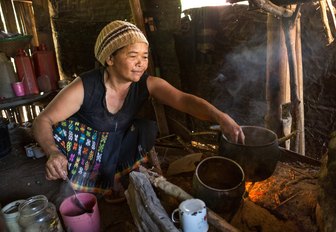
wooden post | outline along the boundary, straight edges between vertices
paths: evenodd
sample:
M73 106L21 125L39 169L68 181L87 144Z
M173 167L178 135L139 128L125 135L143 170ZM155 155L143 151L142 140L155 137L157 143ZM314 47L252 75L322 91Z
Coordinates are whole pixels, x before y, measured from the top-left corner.
M296 27L296 43L295 41L296 47L295 45L296 53L297 70L298 86L298 96L299 100L301 103L298 110L299 116L298 125L297 129L299 130L299 147L298 151L301 155L305 155L305 141L304 118L305 120L304 113L304 104L303 83L303 78L302 57L301 36L301 22L300 17L297 18Z
M288 53L289 66L290 72L291 97L292 109L292 114L295 128L298 132L296 136L294 147L294 152L299 152L299 149L301 141L301 133L305 128L301 128L303 119L301 118L300 109L301 105L303 104L299 97L299 88L298 67L297 54L298 52L296 46L297 39L296 38L297 34L296 30L297 20L293 21L292 19L285 18L287 19L283 19L284 24L284 29L286 41L286 45Z
M279 137L283 137L284 133L282 118L282 105L289 102L290 91L289 88L288 66L287 51L285 45L285 40L281 23L279 19L268 13L267 24L267 53L266 76L266 91L267 109L267 113L265 119L265 123L266 127L270 129L276 133ZM292 125L288 124L289 128Z
M166 117L165 112L163 105L159 103L156 99L152 99L152 105L153 105L159 130L160 136L165 136L169 135L169 131ZM140 30L146 35L146 31L143 16L141 7L140 0L129 0L129 1L131 8L132 13L135 23ZM149 67L148 67L150 75L155 75L155 65L153 62L152 56L150 54L149 59Z
M38 35L37 33L35 17L33 10L32 2L28 3L25 3L28 9L29 16L31 21L32 32L33 36L32 42L33 46L38 47L39 45Z
M323 23L326 31L328 42L328 44L331 44L333 42L334 38L330 29L329 22L327 14L327 5L326 0L321 0L319 1L320 7L320 9L322 20Z
M66 75L63 70L61 61L60 60L59 50L60 46L57 37L57 33L55 30L55 23L53 19L53 18L57 18L57 10L56 12L57 6L52 5L54 4L58 4L54 1L52 1L48 0L48 6L50 19L52 35L53 40L54 44L55 51L57 64L58 64L58 70L60 75L60 79L62 80L67 78Z

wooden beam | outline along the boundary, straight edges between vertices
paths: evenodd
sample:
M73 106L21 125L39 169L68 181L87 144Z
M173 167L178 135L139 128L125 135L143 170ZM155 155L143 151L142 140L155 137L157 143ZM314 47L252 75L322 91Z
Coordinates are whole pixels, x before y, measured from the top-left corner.
M297 68L298 88L298 96L299 100L301 103L298 110L299 116L298 124L299 136L299 146L298 153L302 155L305 155L305 128L304 103L303 82L303 75L302 56L301 35L301 19L299 16L296 22L296 39L295 43Z
M157 101L156 99L152 99L152 105L153 105L159 130L160 136L165 136L169 135L169 130L165 113L164 106ZM140 30L146 35L146 31L141 7L140 0L129 0L130 5L132 13L135 23ZM155 75L155 65L152 57L149 53L149 65L148 70L151 75Z
M50 22L52 34L52 38L53 40L56 57L57 64L59 75L60 73L60 79L62 80L67 78L67 76L64 71L62 65L62 63L60 57L60 45L58 41L58 37L57 33L55 29L55 23L54 18L58 18L57 5L55 2L55 1L48 0L48 9L50 17Z
M319 1L320 7L320 9L322 20L323 23L325 28L328 41L328 44L331 44L334 40L334 38L331 31L329 24L329 22L327 14L327 5L326 0L321 0Z
M27 8L29 16L30 16L31 25L31 29L33 36L32 42L33 46L38 47L39 45L38 35L37 33L36 24L35 15L34 15L32 3L27 1L25 1L20 3L25 4L26 9Z
M286 40L286 44L290 74L291 97L291 101L292 107L291 114L293 118L294 126L298 133L297 133L294 145L294 151L297 152L299 151L300 143L300 133L305 128L301 128L302 120L300 112L300 105L303 104L299 97L299 83L297 61L296 41L296 37L297 33L296 30L297 20L293 21L293 19L287 18L283 18L283 26Z
M282 118L282 105L290 101L290 89L288 73L288 63L287 52L285 44L285 39L281 22L281 20L277 18L270 14L268 14L267 19L267 43L266 78L266 91L267 109L267 113L265 119L265 126L275 132L279 137L283 137L284 133Z

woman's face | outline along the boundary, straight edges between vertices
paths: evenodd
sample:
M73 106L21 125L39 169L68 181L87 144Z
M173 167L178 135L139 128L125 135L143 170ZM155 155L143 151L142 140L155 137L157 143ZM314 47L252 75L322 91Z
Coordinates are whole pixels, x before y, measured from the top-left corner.
M111 58L107 60L108 68L111 69L113 74L118 78L128 81L136 82L140 80L140 78L146 70L148 66L148 45L145 43L135 43L124 47L116 52Z

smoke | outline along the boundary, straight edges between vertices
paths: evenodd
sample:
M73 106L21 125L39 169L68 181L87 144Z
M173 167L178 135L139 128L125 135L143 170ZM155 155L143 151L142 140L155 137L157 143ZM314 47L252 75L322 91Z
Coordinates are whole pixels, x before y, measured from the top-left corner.
M266 107L265 96L266 68L266 42L255 36L255 37L243 44L237 46L229 53L225 55L222 65L216 77L211 81L211 85L215 93L213 103L215 105L224 111L228 111L233 117L245 124L263 125L263 118L265 114Z

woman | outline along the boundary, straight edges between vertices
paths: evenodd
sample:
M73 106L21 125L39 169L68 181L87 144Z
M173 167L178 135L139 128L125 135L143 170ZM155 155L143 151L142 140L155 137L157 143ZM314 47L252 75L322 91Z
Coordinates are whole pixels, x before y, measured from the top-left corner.
M100 193L108 195L112 193L112 189L119 178L137 167L139 163L147 160L145 154L153 146L156 133L156 128L153 123L143 120L136 119L136 115L144 102L150 96L162 103L200 119L218 123L227 137L236 142L244 142L244 135L239 125L231 118L203 99L180 91L161 78L150 76L145 72L148 66L148 41L140 30L132 24L124 21L113 21L102 29L96 41L95 48L95 57L104 67L87 72L77 78L57 95L40 115L34 121L34 134L37 141L46 153L48 158L46 165L46 178L50 180L64 179L68 176L76 190Z

